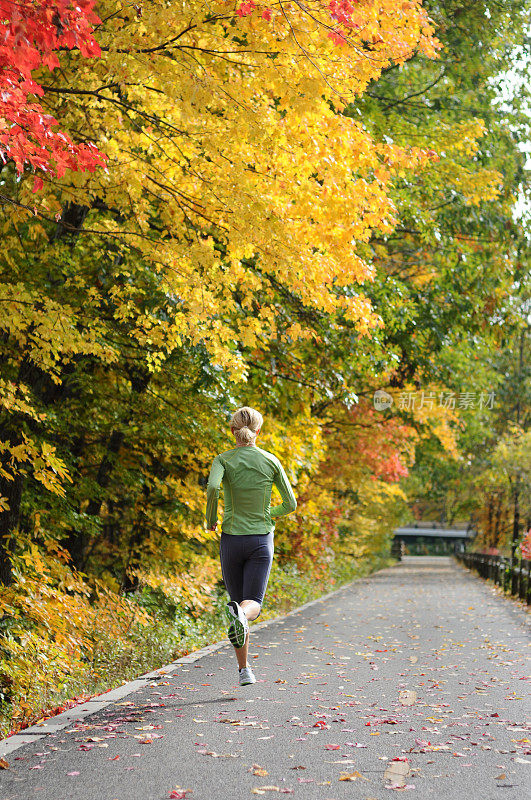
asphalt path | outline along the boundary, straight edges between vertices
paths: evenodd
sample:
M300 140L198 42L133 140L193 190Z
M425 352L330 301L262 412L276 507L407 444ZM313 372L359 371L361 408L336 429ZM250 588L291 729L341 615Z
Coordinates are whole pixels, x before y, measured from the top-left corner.
M254 686L238 687L234 655L229 644L191 664L180 664L172 674L63 729L22 747L8 756L9 768L0 772L0 800L163 800L171 797L189 800L246 800L258 796L275 799L284 794L308 800L382 799L404 791L414 798L493 800L531 796L531 738L529 726L529 687L524 664L529 641L525 611L448 558L407 558L398 565L350 585L329 598L257 631L251 641L251 662L258 680Z

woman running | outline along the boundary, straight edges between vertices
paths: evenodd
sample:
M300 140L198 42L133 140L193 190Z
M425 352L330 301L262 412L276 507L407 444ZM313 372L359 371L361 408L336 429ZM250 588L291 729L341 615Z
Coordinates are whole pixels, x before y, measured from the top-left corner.
M249 407L242 407L232 415L230 426L236 441L236 447L215 457L210 472L207 489L206 525L209 530L216 530L219 490L222 483L224 492L224 511L220 544L220 557L223 580L230 598L225 610L228 626L228 638L235 649L239 670L239 685L255 684L256 678L247 662L249 641L249 621L255 620L260 614L271 568L274 550L274 518L292 513L297 505L291 486L279 461L274 455L255 446L263 421L262 414ZM273 483L280 492L282 504L271 508L271 494Z

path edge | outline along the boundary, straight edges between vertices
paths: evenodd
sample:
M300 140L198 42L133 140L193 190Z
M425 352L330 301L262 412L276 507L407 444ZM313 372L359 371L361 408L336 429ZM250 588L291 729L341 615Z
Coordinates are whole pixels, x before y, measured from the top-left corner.
M228 640L224 639L199 649L166 665L139 676L134 679L94 697L59 714L48 718L42 722L33 725L0 741L0 757L4 757L22 747L63 729L108 706L118 700L133 694L176 670L179 665L193 663L222 648L231 646ZM356 584L360 583L385 570L395 568L401 562L397 562L359 578L354 579L334 590L285 613L252 626L253 631L261 630L273 624L281 622L316 604L321 603Z

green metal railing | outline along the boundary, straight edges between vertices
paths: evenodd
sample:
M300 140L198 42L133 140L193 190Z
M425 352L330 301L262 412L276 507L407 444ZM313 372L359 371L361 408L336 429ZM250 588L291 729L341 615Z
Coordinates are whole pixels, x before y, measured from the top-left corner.
M514 557L497 556L480 553L461 552L456 554L456 558L470 568L474 570L482 577L492 581L503 588L503 590L519 597L527 603L531 604L531 560Z

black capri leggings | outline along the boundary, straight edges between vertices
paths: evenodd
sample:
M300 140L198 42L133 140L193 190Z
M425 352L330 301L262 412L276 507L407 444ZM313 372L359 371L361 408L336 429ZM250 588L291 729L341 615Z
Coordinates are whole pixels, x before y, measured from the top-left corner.
M245 599L253 600L262 605L270 573L274 551L274 533L267 534L247 535L233 535L222 532L220 540L220 557L223 580L231 600L240 603Z

